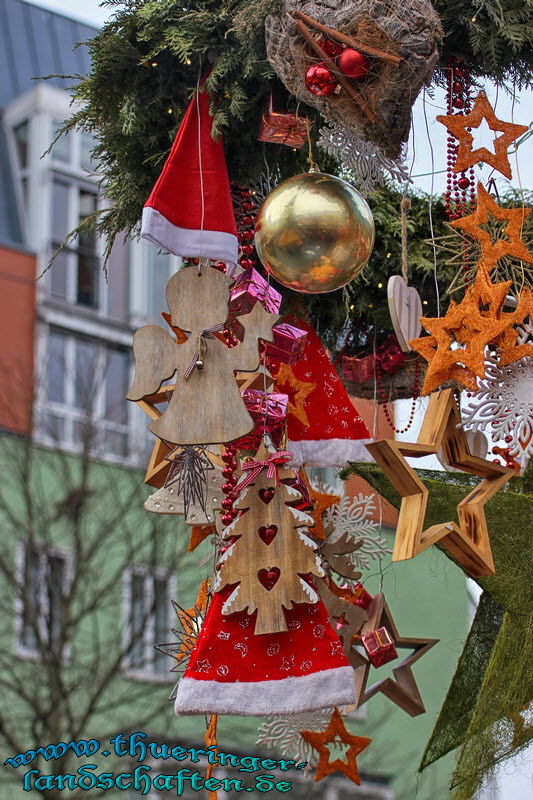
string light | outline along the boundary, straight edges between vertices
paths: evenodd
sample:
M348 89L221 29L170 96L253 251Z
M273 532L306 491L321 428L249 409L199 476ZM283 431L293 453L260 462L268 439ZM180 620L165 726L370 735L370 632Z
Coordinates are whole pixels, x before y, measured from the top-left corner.
M381 282L380 281L377 285L377 287L381 289L382 287L383 289L383 283Z

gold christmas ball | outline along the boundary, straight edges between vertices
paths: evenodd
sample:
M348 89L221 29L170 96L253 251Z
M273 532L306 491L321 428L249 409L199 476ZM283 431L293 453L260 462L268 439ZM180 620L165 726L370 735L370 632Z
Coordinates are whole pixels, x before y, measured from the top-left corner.
M334 291L347 284L359 274L369 259L374 243L374 222L369 206L360 194L347 182L335 176L313 171L287 179L276 187L266 198L258 212L255 230L255 244L261 262L270 274L285 287L304 293L313 294Z

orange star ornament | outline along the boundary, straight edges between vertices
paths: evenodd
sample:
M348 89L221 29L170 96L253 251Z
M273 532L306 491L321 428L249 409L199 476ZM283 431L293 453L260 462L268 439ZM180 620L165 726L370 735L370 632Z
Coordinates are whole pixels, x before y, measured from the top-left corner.
M511 179L512 174L507 152L509 146L528 130L528 126L513 124L498 119L484 91L480 91L469 114L438 115L437 120L446 126L449 131L459 142L457 156L454 168L455 173L462 172L469 167L481 162L488 164L503 174L506 178ZM473 136L466 128L478 128L484 118L492 131L502 132L494 141L494 153L484 147L472 150Z
M339 710L335 708L325 732L300 731L301 736L319 753L319 759L314 779L315 783L335 771L341 772L358 785L362 785L355 758L372 742L370 738L354 736L346 728ZM326 745L338 742L343 742L349 746L346 752L346 762L340 759L330 760L331 751Z
M280 363L277 373L275 375L275 384L278 391L285 391L288 395L289 399L288 408L288 413L293 415L297 419L305 426L309 426L309 422L305 408L305 399L316 389L316 383L300 381L295 376L290 366Z
M497 204L482 184L478 182L477 189L477 207L474 213L451 222L452 227L457 228L478 240L481 246L482 260L485 267L490 270L503 256L509 256L533 265L533 254L526 247L521 237L522 228L524 221L531 212L530 208L503 209ZM489 215L500 221L506 221L505 229L503 233L506 238L498 238L494 243L490 233L482 228L489 220Z
M313 537L323 540L327 539L322 518L325 511L332 506L340 502L340 496L331 494L323 493L313 488L305 471L301 469L301 476L309 491L309 496L313 507L312 516L315 524L309 532Z

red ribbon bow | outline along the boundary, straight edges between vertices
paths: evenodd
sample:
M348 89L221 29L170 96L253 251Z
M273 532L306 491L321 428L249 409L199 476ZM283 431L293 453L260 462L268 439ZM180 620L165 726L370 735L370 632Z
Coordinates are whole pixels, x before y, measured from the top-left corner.
M266 460L262 461L258 461L251 459L242 464L242 469L250 472L235 488L235 493L239 493L249 485L259 474L263 468L267 467L267 477L270 479L276 477L277 486L280 483L278 475L278 466L291 461L293 457L293 453L288 451L278 451L268 456Z

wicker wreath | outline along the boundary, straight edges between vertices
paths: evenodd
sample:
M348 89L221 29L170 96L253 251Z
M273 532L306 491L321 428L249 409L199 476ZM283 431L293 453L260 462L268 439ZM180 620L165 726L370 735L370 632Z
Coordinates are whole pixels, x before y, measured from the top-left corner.
M285 0L281 16L268 16L265 22L268 59L288 90L299 99L317 108L326 120L337 124L376 146L389 158L398 158L409 135L412 107L422 86L429 83L439 56L438 48L443 35L439 17L428 0L314 0L302 3L297 0ZM313 95L306 87L305 76L309 66L321 60L298 30L292 16L296 10L302 12L318 22L370 46L400 57L401 61L396 65L379 58L369 58L370 68L365 79L352 83L378 120L372 122L346 91L326 97Z

